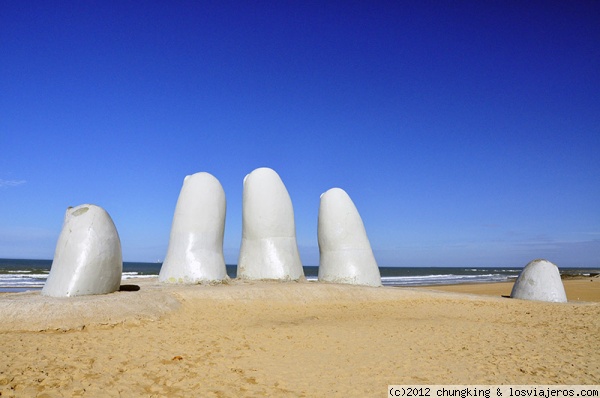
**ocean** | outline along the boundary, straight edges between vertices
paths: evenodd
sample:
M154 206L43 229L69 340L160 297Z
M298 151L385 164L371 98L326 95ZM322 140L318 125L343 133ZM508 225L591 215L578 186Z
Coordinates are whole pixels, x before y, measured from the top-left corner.
M417 286L470 283L484 283L512 281L517 278L523 267L380 267L383 286ZM52 265L52 260L0 259L0 292L20 292L30 290L38 290L42 288ZM161 263L123 262L123 281L136 277L156 277L160 271ZM598 269L580 268L561 268L561 275L588 275L598 273ZM304 266L305 277L309 280L317 280L318 266ZM227 265L227 272L230 278L236 278L237 265Z

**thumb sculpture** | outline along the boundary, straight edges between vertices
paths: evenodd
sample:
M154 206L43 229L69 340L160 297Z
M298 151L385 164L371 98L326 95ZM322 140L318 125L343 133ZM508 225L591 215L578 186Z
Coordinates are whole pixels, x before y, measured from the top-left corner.
M113 293L119 289L122 275L122 253L120 241L116 228L110 216L103 208L89 204L85 204L75 207L69 207L66 212L62 230L60 234L50 272L41 294L47 296L64 297Z
M369 242L363 222L354 204L346 192L339 188L333 188L321 195L318 219L318 240L320 255L320 262L318 274L318 281L373 286L381 286L381 280L380 273Z
M511 294L511 298L552 302L567 302L567 298L558 268L555 264L543 259L537 259L529 263L525 266L514 284Z
M242 239L238 263L237 276L242 279L298 280L304 276L297 246L295 228L293 208L289 194L278 174L270 168L258 168L244 178L243 189Z
M226 202L224 190L218 180L210 174L205 172L202 172L186 176L176 205L167 253L159 274L159 282L190 284L217 281L227 279L226 268L223 252L223 244L226 209Z

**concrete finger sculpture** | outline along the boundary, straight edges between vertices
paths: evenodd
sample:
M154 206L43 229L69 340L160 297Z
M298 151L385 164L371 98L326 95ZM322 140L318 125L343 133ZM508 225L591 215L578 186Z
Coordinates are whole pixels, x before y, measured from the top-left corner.
M555 264L543 259L538 259L532 261L525 266L516 280L511 293L511 297L520 299L553 302L567 302L567 298L558 268Z
M67 209L61 233L58 240L54 257L50 272L41 293L47 296L64 297L112 293L119 289L122 275L122 253L120 241L116 228L110 216L103 208L89 204L85 204L75 207L71 207Z
M339 188L333 188L321 195L318 219L318 240L320 255L320 262L318 274L319 281L372 286L381 286L381 276L367 236L363 222L354 204L346 192Z
M209 173L202 172L186 176L177 202L174 214L167 253L159 274L159 282L172 283L191 284L216 281L227 279L226 268L223 252L223 243L226 212L226 200L224 191L219 181Z
M242 241L238 263L237 276L242 279L298 280L304 276L297 246L293 208L289 194L278 174L274 170L267 168L258 168L245 177L243 187Z

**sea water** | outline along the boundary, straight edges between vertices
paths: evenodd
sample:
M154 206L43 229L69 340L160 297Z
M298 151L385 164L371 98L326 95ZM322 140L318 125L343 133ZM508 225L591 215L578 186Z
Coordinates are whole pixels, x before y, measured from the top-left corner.
M521 271L523 267L380 267L383 286L417 286L472 283L484 283L514 281ZM30 290L38 290L43 287L52 265L52 260L0 259L0 292L18 292ZM157 277L162 263L128 262L123 262L123 270L122 283L127 284L126 280L132 278L148 278ZM598 273L598 270L583 268L561 268L561 274L578 275L587 275ZM304 266L304 272L307 280L316 282L318 274L318 266ZM227 273L230 278L236 278L237 265L227 265Z

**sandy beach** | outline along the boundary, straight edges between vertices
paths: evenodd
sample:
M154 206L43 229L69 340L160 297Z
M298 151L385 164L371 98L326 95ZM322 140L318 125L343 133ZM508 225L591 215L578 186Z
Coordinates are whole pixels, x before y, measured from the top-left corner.
M180 397L288 396L293 397L385 397L387 384L598 384L600 380L600 278L564 280L569 302L558 304L508 299L512 283L411 288L373 288L317 283L234 282L211 286L175 286L158 284L155 279L128 280L125 290L108 295L71 298L49 298L33 292L0 295L0 387L1 397L75 397L79 396Z

